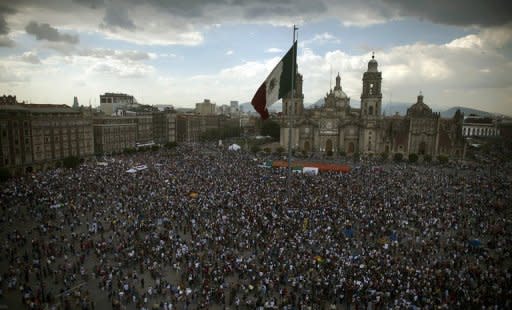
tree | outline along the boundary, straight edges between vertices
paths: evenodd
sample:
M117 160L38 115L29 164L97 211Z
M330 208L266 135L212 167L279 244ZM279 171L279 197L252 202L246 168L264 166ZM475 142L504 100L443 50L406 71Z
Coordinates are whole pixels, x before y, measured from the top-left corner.
M388 152L385 152L381 153L381 159L385 161L386 160L389 158L389 154Z
M78 157L74 156L69 156L63 159L63 166L66 168L70 169L78 167L80 163L80 159Z
M11 175L10 171L6 168L2 167L1 169L0 167L0 182L4 182L8 180L11 176Z
M160 146L155 144L156 145L152 145L151 148L152 151L158 151L160 148Z
M423 161L428 163L429 162L433 161L432 160L432 156L428 154L427 154L423 156Z
M171 149L176 147L177 145L177 143L175 142L168 142L163 146L167 148L167 149Z
M448 163L449 159L448 156L444 155L439 155L437 159L439 160L437 161L441 164L445 164Z
M132 154L136 152L136 150L132 148L125 148L123 151L124 154Z
M266 120L262 122L261 129L261 135L265 136L269 136L274 140L279 140L280 136L280 126L278 122L271 120Z
M251 148L251 152L256 153L260 152L261 151L261 147L258 145L252 145Z
M271 148L270 147L266 147L263 149L266 154L270 154L271 152Z
M278 148L277 146L276 152L278 155L282 155L283 154L285 150L284 147L280 146Z
M401 153L395 153L394 156L394 158L393 158L395 162L399 162L402 161L403 157L403 154Z
M339 154L341 157L345 157L346 156L346 152L344 150L340 150L339 153Z
M409 161L410 163L414 163L418 161L418 155L414 153L410 153L412 154L409 154Z

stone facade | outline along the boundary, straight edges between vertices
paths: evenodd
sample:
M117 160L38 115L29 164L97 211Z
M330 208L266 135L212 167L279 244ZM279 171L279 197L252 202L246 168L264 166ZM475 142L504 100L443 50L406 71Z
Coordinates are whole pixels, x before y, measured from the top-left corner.
M482 117L471 115L464 119L463 132L464 137L471 137L475 136L478 137L499 136L500 133L498 127L498 120L488 117Z
M94 155L94 147L91 116L83 111L76 111L65 105L35 104L18 103L15 96L3 96L0 102L0 167L6 167L14 174L18 175L27 172L52 168L60 165L62 159L69 156L86 157Z
M153 112L152 116L153 132L153 139L155 143L164 144L170 142L176 142L176 111L169 109L163 111Z
M127 149L132 149L136 147L137 127L136 122L132 119L120 117L98 117L94 119L93 129L94 127L94 145L95 153L100 154L110 154L119 153Z
M209 130L220 129L227 119L227 117L223 115L206 115L192 114L186 113L184 114L178 114L176 119L177 141L180 142L199 142L201 139L201 135Z
M289 130L291 125L292 137L291 145L293 149L310 153L317 153L334 154L339 153L352 154L357 153L361 154L400 153L406 155L412 153L435 156L441 154L453 156L462 156L464 141L462 135L462 128L463 116L459 111L450 119L442 119L438 113L434 113L423 101L423 94L419 95L416 103L409 108L405 116L398 116L386 117L382 115L382 73L378 71L378 64L373 55L362 78L361 108L351 108L350 99L342 89L341 84L341 78L338 73L335 87L326 94L323 106L304 110L302 87L302 76L297 73L296 82L296 91L293 106L290 93L283 101L283 112L280 118L281 126L281 137L280 144L286 148L289 142Z

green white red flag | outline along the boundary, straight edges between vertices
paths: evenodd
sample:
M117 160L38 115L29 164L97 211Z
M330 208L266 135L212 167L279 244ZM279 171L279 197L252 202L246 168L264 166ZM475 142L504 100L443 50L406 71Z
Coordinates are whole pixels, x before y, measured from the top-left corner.
M272 71L256 92L251 102L254 108L260 115L263 120L267 119L269 116L268 108L277 101L290 93L292 89L292 75L293 67L296 63L297 45L296 41L290 49Z

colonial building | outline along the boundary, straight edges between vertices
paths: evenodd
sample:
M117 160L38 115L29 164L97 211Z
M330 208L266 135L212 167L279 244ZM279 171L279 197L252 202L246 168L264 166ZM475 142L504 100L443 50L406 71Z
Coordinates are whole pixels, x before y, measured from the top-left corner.
M119 153L127 149L132 149L136 147L137 125L133 118L115 117L96 117L93 124L94 132L94 148L96 154L110 154Z
M378 71L378 64L373 55L362 78L361 108L353 108L350 104L350 97L342 90L340 74L336 78L336 86L325 95L323 106L308 109L304 109L302 87L302 75L296 74L296 90L293 102L290 93L283 101L283 112L280 119L281 125L281 138L280 142L283 147L288 147L290 125L292 134L291 141L292 148L299 151L330 154L339 153L351 154L355 153L366 154L393 153L429 155L434 156L441 154L455 156L462 156L463 145L462 130L463 115L459 111L450 119L442 119L438 113L434 113L423 100L423 94L419 95L416 102L408 110L406 116L398 116L386 117L382 115L382 73Z
M202 134L206 133L207 131L212 130L220 129L226 121L227 117L223 115L202 115L190 113L177 114L176 120L177 140L179 142L200 142Z
M86 157L94 154L93 136L91 118L85 112L73 110L67 105L33 104L18 103L15 96L3 96L0 100L0 144L1 148L0 157L0 167L6 167L14 174L18 174L60 166L62 159L69 156Z
M153 138L154 142L160 144L164 144L170 142L176 142L176 110L167 108L163 111L153 112L152 116L153 134Z
M490 117L482 117L474 115L470 115L464 119L463 131L463 135L466 137L474 136L479 137L498 136L500 135L498 127L498 121Z

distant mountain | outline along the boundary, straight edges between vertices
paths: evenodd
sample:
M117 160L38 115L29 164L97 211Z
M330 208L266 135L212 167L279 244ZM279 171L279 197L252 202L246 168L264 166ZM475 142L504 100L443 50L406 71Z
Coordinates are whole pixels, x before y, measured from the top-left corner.
M434 112L440 112L442 118L450 118L454 116L454 115L458 108L466 116L473 114L480 116L487 116L492 117L497 115L504 116L506 115L495 114L480 110L476 109L469 108L457 106L442 111L438 110L434 110ZM382 112L387 116L392 116L397 113L402 116L406 115L407 109L414 103L397 102L393 102L395 103L383 104L383 108ZM304 107L307 109L312 108L316 108L321 107L324 103L324 98L321 98L312 103L304 103ZM240 104L240 109L245 112L255 112L255 111L250 102ZM282 112L282 105L279 101L270 107L268 111L275 112ZM360 101L351 99L350 103L351 107L356 109L360 108Z
M476 109L457 106L440 112L442 117L449 118L453 117L455 113L458 109L466 116L468 116L471 114L484 117L491 117L495 116L495 114L480 110Z
M250 102L240 103L239 107L242 112L256 112L254 108ZM282 106L281 102L276 102L276 103L270 106L269 111L272 112L281 112L282 110Z
M411 105L411 103L404 103L398 102L396 103L388 104L384 104L383 107L383 113L384 113L389 116L393 114L394 116L397 111L400 115L405 115L407 110ZM313 103L309 104L306 103L305 106L307 108L317 108L323 106L324 102L324 98L319 99ZM351 99L350 102L350 106L353 108L359 109L361 105L360 101L358 100Z

